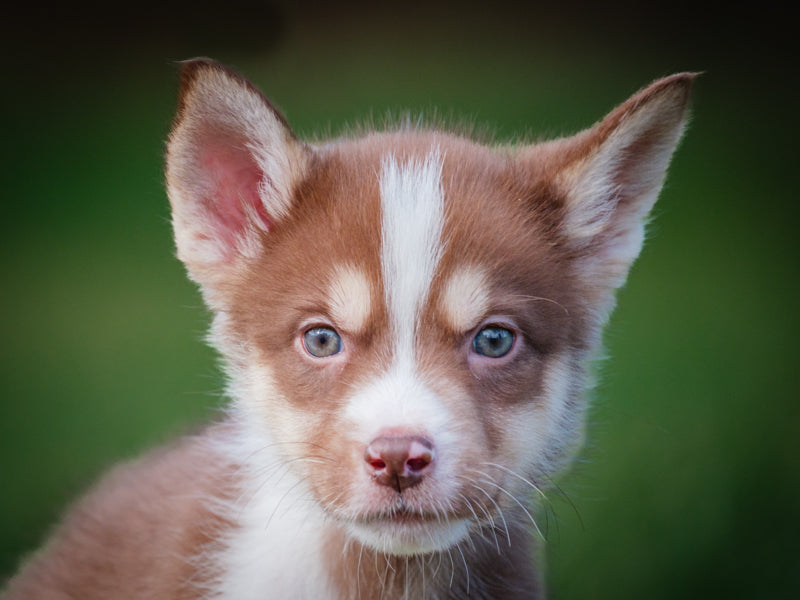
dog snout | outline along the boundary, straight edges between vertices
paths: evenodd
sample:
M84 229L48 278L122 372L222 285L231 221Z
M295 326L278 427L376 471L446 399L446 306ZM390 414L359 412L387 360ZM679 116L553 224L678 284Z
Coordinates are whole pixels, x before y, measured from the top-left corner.
M364 454L364 458L368 471L376 483L396 489L399 493L420 483L426 474L431 471L435 460L434 444L423 436L400 435L386 435L375 438L367 447Z

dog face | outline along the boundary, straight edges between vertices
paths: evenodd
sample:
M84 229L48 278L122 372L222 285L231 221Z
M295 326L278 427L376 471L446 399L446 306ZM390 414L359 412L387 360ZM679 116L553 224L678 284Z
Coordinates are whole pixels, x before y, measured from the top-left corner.
M507 515L527 515L527 498L538 491L539 480L560 467L580 443L584 406L584 365L598 344L601 327L613 306L613 295L640 249L645 218L655 200L670 157L683 127L691 75L678 75L655 83L609 114L600 124L572 138L515 148L485 146L454 134L428 129L396 129L311 147L295 138L284 119L252 85L212 62L194 61L184 66L180 108L168 147L167 174L178 252L215 315L212 337L228 365L235 413L279 458L318 506L353 538L377 550L399 555L445 549L484 527L502 529Z

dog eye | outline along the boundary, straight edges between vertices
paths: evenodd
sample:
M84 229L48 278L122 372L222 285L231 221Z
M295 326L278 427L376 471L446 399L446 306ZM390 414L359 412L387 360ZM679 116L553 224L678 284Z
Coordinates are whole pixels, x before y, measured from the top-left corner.
M337 354L342 351L342 340L338 333L330 327L315 327L303 333L303 344L306 351L311 355L318 358L326 358Z
M495 325L488 325L479 331L475 336L472 343L473 349L477 354L491 358L499 358L505 356L510 351L514 344L515 338L515 334L508 329Z

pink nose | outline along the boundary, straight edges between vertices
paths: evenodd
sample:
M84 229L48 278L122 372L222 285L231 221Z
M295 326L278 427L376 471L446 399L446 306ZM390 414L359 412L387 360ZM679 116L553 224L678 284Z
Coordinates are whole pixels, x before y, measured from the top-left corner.
M434 448L432 443L423 437L419 436L387 436L376 437L367 447L364 456L368 471L377 483L394 488L399 492L419 484L426 472L430 470L434 461Z

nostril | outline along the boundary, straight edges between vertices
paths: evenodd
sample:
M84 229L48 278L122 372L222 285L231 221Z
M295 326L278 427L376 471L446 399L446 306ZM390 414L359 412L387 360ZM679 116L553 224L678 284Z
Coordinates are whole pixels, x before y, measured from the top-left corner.
M368 471L377 483L395 488L399 491L418 484L434 461L434 451L433 444L422 436L381 436L372 441L365 450L364 459L368 466Z
M422 458L411 458L406 461L407 467L412 471L420 471L427 467L430 461Z
M380 458L376 458L374 459L368 459L367 461L372 468L376 470L380 470L385 468L386 467L386 463L382 460Z
M433 460L433 448L430 442L423 438L412 438L407 457L405 461L405 466L412 471L417 472L424 470Z

